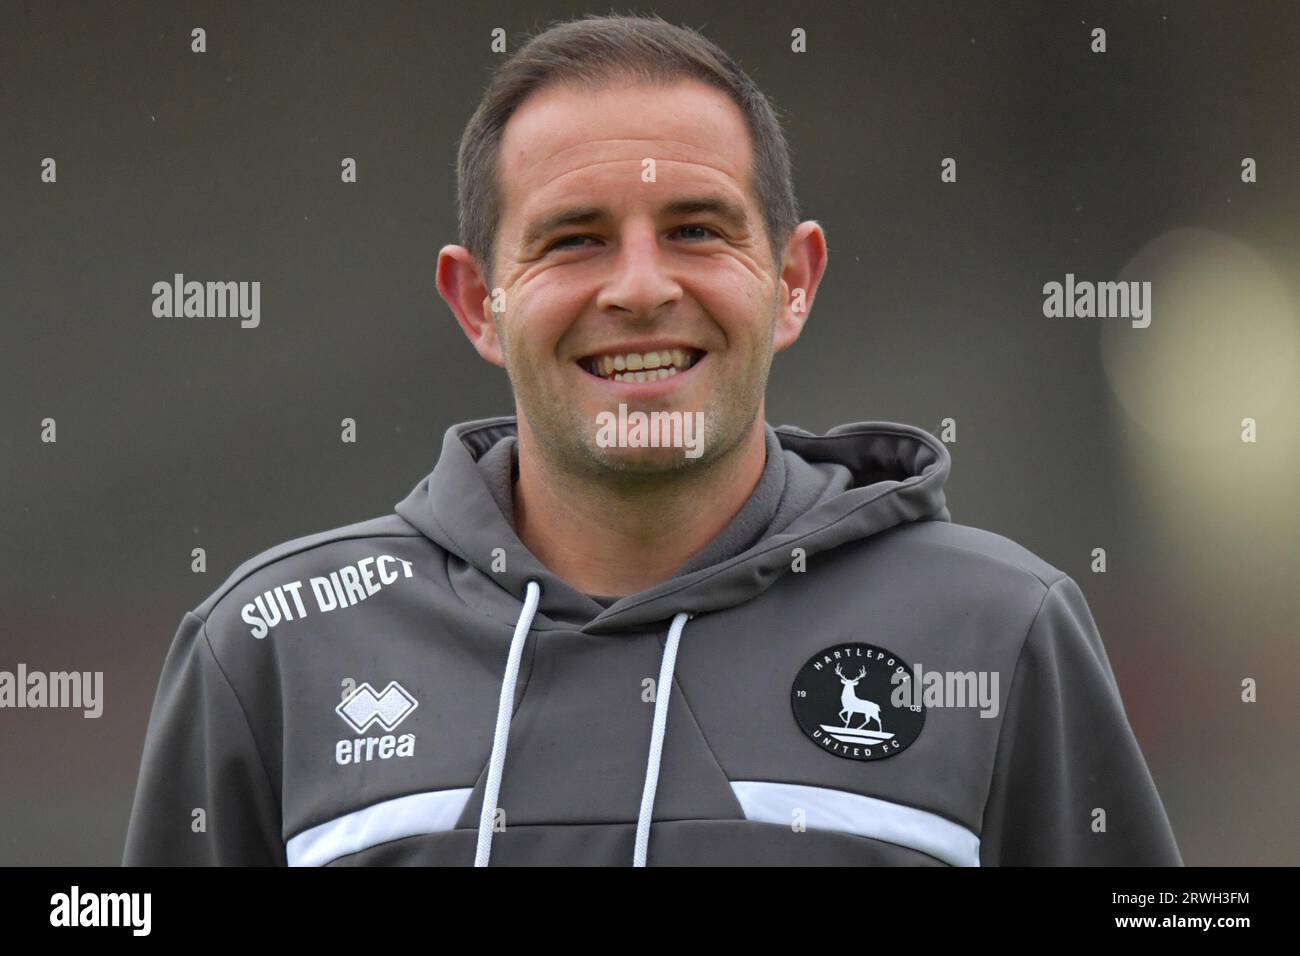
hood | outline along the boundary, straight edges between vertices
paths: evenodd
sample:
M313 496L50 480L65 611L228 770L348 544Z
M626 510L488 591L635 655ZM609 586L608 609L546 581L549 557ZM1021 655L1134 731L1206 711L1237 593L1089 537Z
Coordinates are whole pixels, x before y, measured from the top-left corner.
M908 522L950 519L943 493L951 462L946 447L928 432L905 424L882 422L844 423L819 436L793 426L764 426L769 454L781 454L785 471L784 517L777 529L735 556L701 568L689 562L676 576L606 607L564 582L535 558L516 535L477 462L499 442L517 439L517 418L509 416L460 423L447 429L436 468L395 507L399 515L457 559L449 567L452 586L468 602L494 617L514 622L530 579L542 584L534 630L559 627L597 634L653 624L683 611L698 614L744 603L767 588L790 568L790 549L800 547L809 556Z
M537 561L518 539L506 515L509 489L493 494L488 468L477 463L501 442L518 440L516 418L503 417L458 424L447 430L437 467L396 508L398 514L449 553L448 581L461 597L491 616L515 622L503 676L478 828L475 866L488 866L523 650L530 633L565 626L596 635L670 618L656 689L646 772L634 840L633 866L645 867L678 646L686 623L697 614L740 604L765 590L790 567L791 548L800 547L810 556L912 520L949 520L942 489L951 463L945 447L925 431L893 422L840 425L820 437L793 426L764 426L767 454L764 475L779 473L783 487L775 518L754 543L734 555L709 562L710 545L668 580L605 607L565 583Z

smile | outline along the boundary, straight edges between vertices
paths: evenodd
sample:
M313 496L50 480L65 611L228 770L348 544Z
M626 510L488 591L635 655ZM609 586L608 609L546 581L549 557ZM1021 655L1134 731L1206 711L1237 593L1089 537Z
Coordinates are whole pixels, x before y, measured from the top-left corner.
M686 347L654 350L646 352L610 353L589 356L579 360L579 365L592 376L619 382L647 382L670 377L688 370L701 360L706 354L703 350Z

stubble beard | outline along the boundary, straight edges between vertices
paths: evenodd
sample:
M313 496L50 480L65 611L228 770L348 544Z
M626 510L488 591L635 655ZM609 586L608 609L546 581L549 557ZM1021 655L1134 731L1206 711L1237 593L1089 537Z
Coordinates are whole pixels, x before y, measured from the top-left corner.
M538 453L544 457L548 467L579 481L632 490L647 490L684 477L684 471L699 477L736 450L747 437L761 409L773 355L771 350L776 316L769 325L763 355L755 356L755 367L748 376L718 378L718 391L707 409L672 409L693 417L696 411L703 412L704 430L700 456L688 458L682 448L647 449L651 454L627 455L625 449L601 447L596 440L598 423L574 412L573 405L560 400L527 370L515 367L503 336L499 336L519 419L525 422L535 439ZM607 410L617 415L617 406Z

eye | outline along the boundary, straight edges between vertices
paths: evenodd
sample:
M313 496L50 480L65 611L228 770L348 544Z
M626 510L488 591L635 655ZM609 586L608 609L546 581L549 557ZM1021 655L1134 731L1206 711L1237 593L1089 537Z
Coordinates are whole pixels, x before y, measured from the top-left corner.
M580 246L572 245L566 245L574 240L590 239L595 237L582 234L576 234L559 238L548 247L548 251L559 249L565 249L580 248Z
M720 234L715 230L708 226L701 224L693 224L679 227L678 231L689 230L704 230L712 235L703 238L720 238Z

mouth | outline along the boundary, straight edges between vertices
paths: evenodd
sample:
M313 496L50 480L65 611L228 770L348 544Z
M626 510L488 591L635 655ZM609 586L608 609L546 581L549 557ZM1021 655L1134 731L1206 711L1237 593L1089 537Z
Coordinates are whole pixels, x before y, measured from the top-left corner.
M578 360L579 366L590 375L608 381L628 383L645 383L670 378L688 371L700 362L707 354L704 350L687 347L673 347L644 352L602 353L588 356Z

